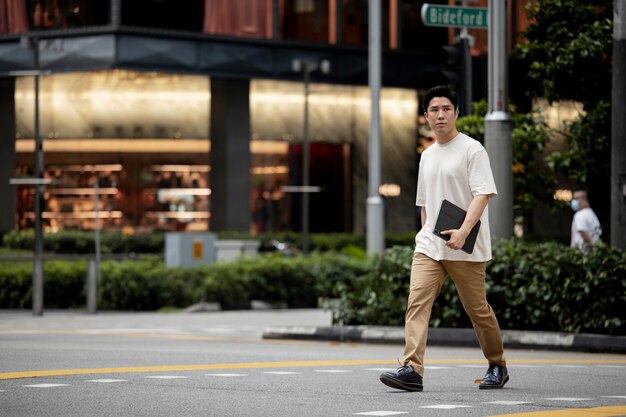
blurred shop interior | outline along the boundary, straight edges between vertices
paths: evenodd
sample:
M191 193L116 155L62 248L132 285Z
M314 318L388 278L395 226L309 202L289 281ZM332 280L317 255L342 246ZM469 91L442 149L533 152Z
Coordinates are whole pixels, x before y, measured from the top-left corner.
M54 181L46 187L43 215L45 231L55 231L67 228L90 229L94 228L96 182L98 189L98 214L102 229L130 233L155 230L198 231L210 229L211 198L209 157L210 151L210 79L202 76L137 72L117 70L98 72L57 74L41 78L40 105L46 113L41 120L46 168L44 176ZM301 196L282 191L282 186L301 184L302 163L303 96L300 83L260 80L252 80L250 96L251 140L250 231L255 232L299 230ZM359 137L363 140L369 124L369 94L366 87L314 84L315 93L309 97L310 171L311 182L323 190L310 198L311 213L329 213L325 216L311 216L311 230L328 231L347 231L352 229L352 151ZM34 155L33 122L33 77L21 77L16 84L17 177L32 177ZM382 121L409 149L413 147L417 108L415 92L401 89L383 89ZM33 187L22 186L18 188L17 228L33 227Z

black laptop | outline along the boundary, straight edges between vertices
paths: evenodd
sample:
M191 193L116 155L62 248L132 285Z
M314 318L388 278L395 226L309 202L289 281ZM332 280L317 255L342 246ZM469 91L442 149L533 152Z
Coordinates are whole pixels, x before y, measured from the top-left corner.
M434 234L447 241L450 239L450 235L442 235L441 232L446 230L455 229L459 229L464 221L467 212L449 201L444 199L442 202L433 232ZM463 247L460 249L471 255L474 248L481 222L479 220L472 229L467 237Z

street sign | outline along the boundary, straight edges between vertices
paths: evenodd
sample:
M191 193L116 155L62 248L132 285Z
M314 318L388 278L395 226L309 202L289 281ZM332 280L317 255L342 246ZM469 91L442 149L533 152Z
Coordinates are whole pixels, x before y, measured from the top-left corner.
M488 29L488 8L472 7L446 6L424 3L421 10L421 14L422 22L428 26L451 27Z

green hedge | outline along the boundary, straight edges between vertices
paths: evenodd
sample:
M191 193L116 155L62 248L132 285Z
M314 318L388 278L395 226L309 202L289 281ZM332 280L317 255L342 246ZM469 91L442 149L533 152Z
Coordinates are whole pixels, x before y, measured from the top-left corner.
M164 232L158 232L143 234L126 235L115 232L101 232L101 252L105 254L150 253L155 254L164 252ZM53 233L44 233L44 251L66 254L78 254L95 253L94 231L70 230L65 230ZM309 240L309 247L311 251L341 251L349 247L365 248L365 237L359 234L343 233L312 233ZM248 233L238 232L218 232L218 239L253 239L260 240L263 244L262 249L271 250L269 243L273 240L291 243L301 248L301 233L295 232L265 233L254 236ZM3 246L12 249L34 250L34 232L30 230L9 232L2 237ZM413 243L415 232L389 233L386 237L386 245L390 247L396 245L407 245Z
M338 284L363 274L368 268L365 260L336 253L327 253L301 257L285 257L273 254L262 255L255 259L244 259L231 263L218 263L196 268L167 268L159 259L148 259L120 261L105 261L101 262L98 308L102 310L156 310L169 307L183 308L200 301L219 301L225 309L249 306L250 300L263 300L271 303L286 302L289 307L317 307L319 298L332 298L337 296L335 289ZM86 261L45 261L44 266L44 304L46 308L83 308L86 302L85 289L87 265ZM0 308L31 308L32 262L0 262Z
M497 314L502 329L513 329L597 333L626 335L626 252L603 246L596 247L586 258L578 250L556 243L531 243L514 239L497 242L494 246L494 258L487 266L487 283L488 299ZM376 259L367 273L340 287L340 302L333 307L333 318L335 323L356 325L361 324L372 324L396 326L403 325L409 283L410 269L413 247L395 247L387 250L383 256ZM431 325L437 327L472 327L463 310L452 281L447 279L432 310Z
M329 252L290 257L271 254L229 263L220 263L192 269L166 268L159 258L102 262L98 307L102 310L154 310L171 307L183 308L200 301L220 302L224 308L240 308L249 306L250 300L287 303L289 307L314 307L320 299L335 300L325 303L332 308L334 323L402 326L404 321L413 245L389 248L383 255L365 258L362 251L349 246L345 253ZM599 245L586 257L579 251L557 243L534 243L513 239L494 243L494 258L487 266L487 282L488 298L496 313L503 329L539 330L626 335L626 252ZM86 261L46 261L45 266L45 308L83 308L85 301ZM0 308L31 308L32 262L0 262ZM462 307L452 281L447 279L432 311L431 325L442 327L471 327Z
M126 235L115 232L101 232L101 253L106 254L149 253L163 253L164 247L164 233L160 232L145 234ZM95 250L95 235L93 231L69 230L65 230L53 233L44 233L43 245L44 251L62 254L92 254ZM2 240L4 246L11 249L34 250L34 233L32 229L23 231L12 231L5 234Z

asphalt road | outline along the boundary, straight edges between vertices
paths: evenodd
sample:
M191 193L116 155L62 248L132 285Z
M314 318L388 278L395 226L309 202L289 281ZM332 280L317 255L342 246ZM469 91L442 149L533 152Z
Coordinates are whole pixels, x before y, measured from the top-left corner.
M428 347L426 359L425 392L408 393L387 388L377 380L383 370L395 369L403 347L396 345L352 344L261 339L263 329L276 326L326 326L330 324L330 315L316 309L182 314L147 314L103 313L93 316L80 313L47 313L42 317L34 317L28 312L0 312L0 416L347 416L360 415L383 416L490 416L523 413L534 416L566 415L607 416L626 415L626 355L520 350L507 350L511 380L504 390L480 391L474 381L485 373L486 364L479 349Z

